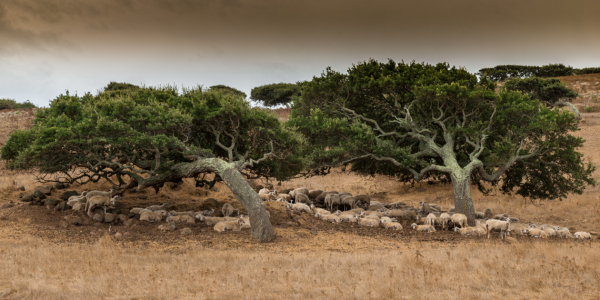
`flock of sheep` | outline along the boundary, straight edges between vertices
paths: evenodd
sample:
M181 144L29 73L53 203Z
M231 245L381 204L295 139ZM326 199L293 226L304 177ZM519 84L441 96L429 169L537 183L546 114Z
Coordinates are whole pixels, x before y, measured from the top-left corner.
M492 231L499 231L502 239L513 231L520 235L544 238L554 236L566 238L570 237L582 239L591 239L591 235L586 232L578 232L571 234L568 228L545 224L540 226L532 223L527 225L520 223L517 218L509 217L505 214L495 216L489 208L482 212L475 212L477 220L476 226L470 227L467 223L467 217L463 214L454 212L454 208L450 208L447 212L442 211L439 205L421 202L419 209L400 202L385 204L371 200L367 194L353 196L349 193L340 193L333 191L311 190L300 188L280 193L264 188L259 191L259 194L264 201L278 201L286 203L288 209L301 213L314 214L314 216L324 221L335 223L347 222L370 227L381 227L387 229L400 230L404 229L398 220L414 220L410 227L417 231L430 233L435 232L437 227L443 230L451 228L462 235L485 236L489 238ZM316 207L317 204L326 208L326 209Z
M313 215L323 221L334 223L355 223L360 226L377 227L394 230L404 230L399 220L412 221L411 228L416 231L428 233L435 232L437 228L443 230L453 230L461 235L484 236L490 237L491 231L499 231L502 239L513 232L520 235L542 238L553 237L592 239L588 232L576 232L572 235L568 228L546 224L539 226L532 223L526 224L520 223L518 219L504 214L494 216L489 208L482 212L476 212L477 226L470 227L464 214L454 212L454 207L444 212L439 205L422 202L418 208L399 202L386 204L371 200L368 194L355 195L333 191L311 190L300 188L279 192L262 187L258 193L262 201L277 201L285 203L288 210ZM158 228L169 232L181 224L191 225L197 222L210 226L217 232L236 231L251 228L249 219L228 203L224 204L221 211L222 217L213 217L214 210L178 212L173 210L167 211L169 203L154 205L144 208L134 208L129 212L140 216L140 221L153 222L167 221ZM112 196L112 190L107 192L99 191L84 192L80 195L70 197L67 203L74 210L84 210L92 218L94 208L102 208L106 214L107 207L114 207L121 196Z

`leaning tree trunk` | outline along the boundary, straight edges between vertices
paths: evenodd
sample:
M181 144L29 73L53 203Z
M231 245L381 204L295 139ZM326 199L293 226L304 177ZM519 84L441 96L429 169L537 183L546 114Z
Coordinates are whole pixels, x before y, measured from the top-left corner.
M469 226L475 226L476 223L475 218L475 213L470 191L470 173L463 170L459 170L461 171L451 173L451 177L453 185L454 198L455 206L455 212L465 214L467 217Z
M266 242L273 241L276 237L275 232L270 221L264 204L258 195L250 186L238 170L233 163L229 163L219 158L202 158L193 162L176 164L168 171L148 178L144 178L136 174L128 173L134 178L127 187L135 182L138 184L138 189L149 187L154 185L181 178L191 178L200 173L209 172L213 172L220 176L223 181L234 194L239 202L244 206L249 216L251 226L252 236L262 242Z

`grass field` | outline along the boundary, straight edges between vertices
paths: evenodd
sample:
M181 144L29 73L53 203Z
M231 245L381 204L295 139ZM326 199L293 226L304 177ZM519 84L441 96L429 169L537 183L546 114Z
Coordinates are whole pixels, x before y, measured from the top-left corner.
M553 238L541 240L521 237L504 242L495 235L490 238L463 237L451 232L420 234L406 228L399 232L361 228L347 224L333 225L305 215L298 221L291 221L280 203L267 202L278 238L272 243L262 244L255 242L247 231L219 234L204 226L191 226L193 235L181 236L179 232L160 232L157 224L137 223L132 226L108 225L62 226L63 219L74 212L56 212L41 206L21 206L0 210L0 299L333 299L600 299L600 241L595 234L591 242ZM573 231L600 231L600 187L591 187L581 195L573 195L563 201L534 201L496 192L486 196L474 190L473 198L477 212L489 207L496 213L507 213L525 222L546 223L569 227ZM453 205L451 186L439 184L402 185L386 177L361 177L351 174L335 172L325 177L297 179L281 183L280 188L303 187L371 194L374 199L383 202L403 201L412 206L424 201L440 204L444 210ZM195 210L210 198L242 208L225 186L218 184L215 190L198 193L190 179L175 190L164 189L157 193L150 189L138 194L126 194L119 208L125 211L133 207L169 202L177 210ZM0 204L18 202L19 186L23 185L29 191L38 185L35 172L14 172L1 168L0 173ZM584 113L579 135L587 140L581 152L597 166L600 161L600 113ZM30 119L0 123L0 131L4 136L13 130L26 127ZM109 189L105 183L85 187ZM72 189L81 191L84 187L74 185ZM598 172L593 176L600 181Z

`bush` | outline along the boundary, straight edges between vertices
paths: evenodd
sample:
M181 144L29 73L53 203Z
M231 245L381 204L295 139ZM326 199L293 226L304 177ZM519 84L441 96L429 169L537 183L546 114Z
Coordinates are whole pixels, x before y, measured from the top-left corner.
M0 99L0 110L7 109L18 109L16 110L23 109L30 109L37 108L35 105L28 100L22 103L19 103L12 99Z

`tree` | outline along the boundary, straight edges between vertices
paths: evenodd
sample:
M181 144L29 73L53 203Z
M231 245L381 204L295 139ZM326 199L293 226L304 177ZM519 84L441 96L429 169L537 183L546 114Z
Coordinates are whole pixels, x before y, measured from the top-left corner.
M50 108L37 113L32 129L14 132L0 152L10 169L24 169L39 168L45 181L55 181L61 179L82 184L106 180L120 193L134 187L141 189L185 178L192 178L211 172L220 177L244 206L250 218L253 236L261 241L270 241L276 237L262 201L240 173L245 172L260 176L270 176L283 180L297 173L303 166L303 161L293 153L304 144L301 136L280 123L276 116L260 110L250 108L248 102L242 98L214 91L204 91L200 88L185 89L179 94L176 88L168 86L157 88L142 88L130 90L126 95L116 96L104 93L94 96L87 94L81 97L62 94L50 103Z
M306 85L301 98L294 103L290 123L307 137L310 147L308 156L313 163L313 175L325 174L333 167L350 165L351 171L366 175L382 174L392 176L403 182L409 182L434 179L452 183L456 211L467 215L470 224L474 225L474 209L471 197L471 183L485 193L492 191L483 182L498 186L502 192L519 194L525 197L550 199L563 198L569 193L582 193L585 186L596 184L590 174L596 169L593 165L584 162L583 156L575 150L583 145L584 140L569 133L578 129L578 120L573 114L551 109L538 100L516 91L495 91L495 84L484 79L480 81L463 69L451 68L446 64L395 63L392 59L385 64L371 60L351 66L346 74L333 71L329 68L319 77L315 77Z
M531 98L539 100L550 107L562 107L566 106L570 108L573 113L580 119L580 113L576 107L570 102L578 96L578 94L568 87L558 79L553 78L547 79L536 77L531 78L512 78L507 80L504 85L503 88L509 91L518 91L529 94Z
M209 88L209 92L210 91L218 92L234 96L243 97L244 99L248 96L245 93L235 88L224 85L214 85Z
M12 99L8 99L0 98L0 110L7 109L30 109L37 108L35 105L28 100L22 103L20 103Z
M302 83L292 84L294 83L274 83L253 88L251 92L251 99L257 101L261 101L264 106L269 106L286 105L292 102L294 96L300 96L301 92L301 87Z

